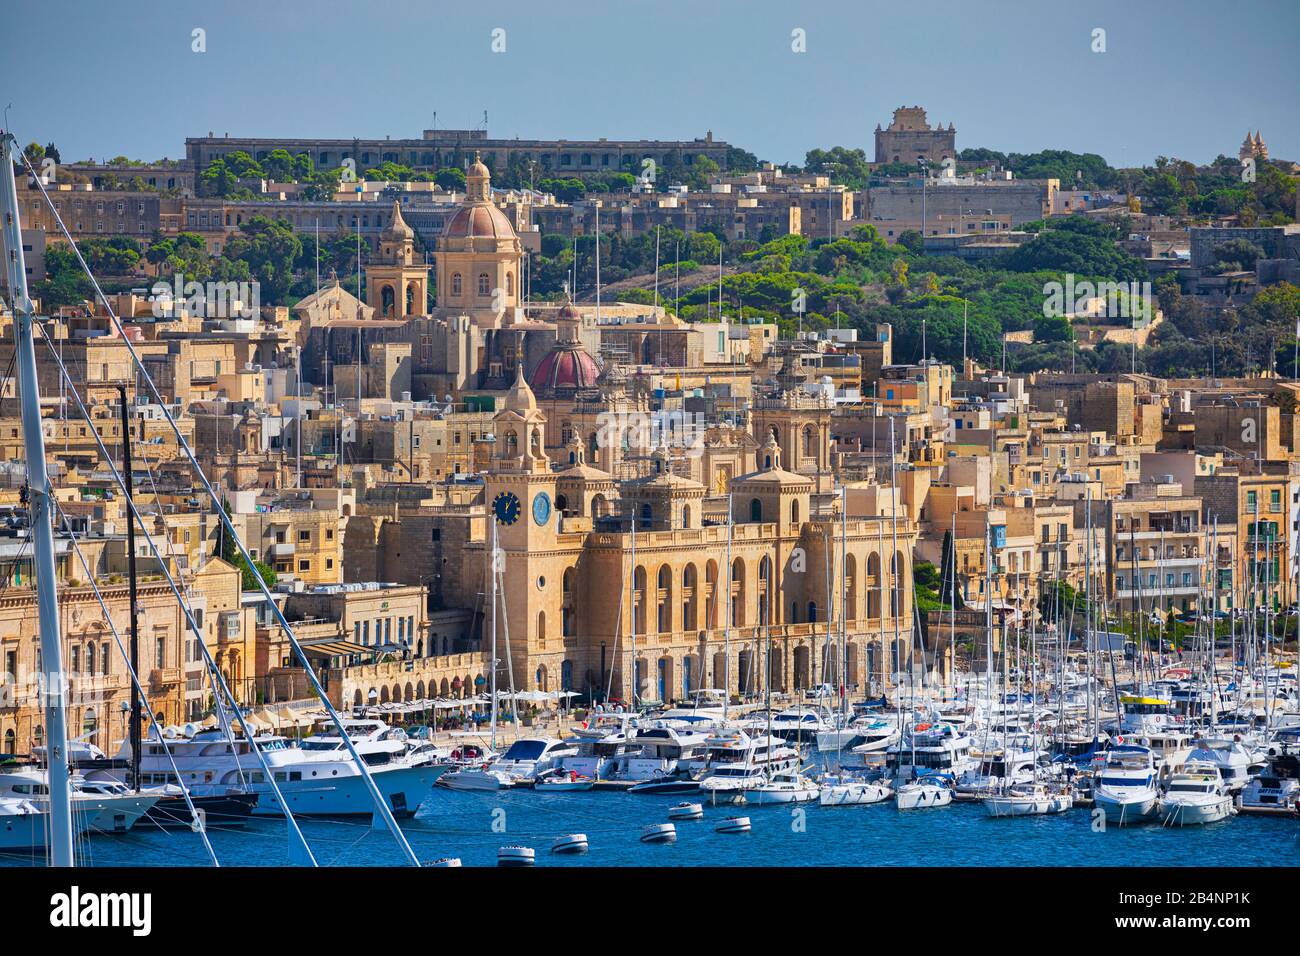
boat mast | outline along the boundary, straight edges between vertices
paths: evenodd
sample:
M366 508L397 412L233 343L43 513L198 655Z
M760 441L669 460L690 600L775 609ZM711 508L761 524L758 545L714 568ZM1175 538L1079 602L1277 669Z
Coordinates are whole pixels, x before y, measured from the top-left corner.
M490 614L491 624L491 682L490 686L491 700L491 750L496 751L496 737L498 717L497 674L496 644L497 636L496 570L498 558L496 520L491 520L492 534L489 568L491 608Z
M123 467L122 472L127 503L127 547L129 590L129 653L132 672L138 675L139 661L138 630L138 606L135 528L130 506L133 501L133 469L131 453L131 438L126 386L119 384L119 390L122 436ZM131 779L133 788L138 792L140 788L141 726L142 717L140 692L133 681L131 692L130 727L131 767Z
M62 658L50 491L47 471L33 334L33 306L28 294L14 169L16 142L12 132L0 133L0 163L4 168L0 183L3 212L3 241L13 315L17 372L26 458L41 657L48 772L50 861L53 866L74 866L70 786L63 691L65 680Z

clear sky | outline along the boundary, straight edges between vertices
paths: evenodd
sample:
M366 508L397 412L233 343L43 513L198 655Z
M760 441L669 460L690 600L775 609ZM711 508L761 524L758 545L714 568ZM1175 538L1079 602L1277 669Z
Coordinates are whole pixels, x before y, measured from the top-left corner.
M1147 163L1160 154L1203 162L1236 152L1247 129L1260 129L1273 157L1300 160L1300 0L925 0L810 0L804 4L763 0L587 0L484 0L446 3L435 0L5 0L0 8L10 40L1 67L0 108L10 102L9 123L21 141L56 142L65 161L125 155L143 160L182 156L185 135L416 137L435 122L442 128L477 128L487 110L490 136L533 138L694 138L706 132L772 160L801 162L808 148L842 145L873 150L872 131L900 105L924 105L932 121L956 124L958 146L1026 152L1050 147L1101 153L1113 166ZM806 31L806 53L791 52L794 29ZM206 53L193 52L192 30L206 30ZM1095 28L1105 29L1105 53L1092 52ZM491 51L495 28L504 29L505 52Z

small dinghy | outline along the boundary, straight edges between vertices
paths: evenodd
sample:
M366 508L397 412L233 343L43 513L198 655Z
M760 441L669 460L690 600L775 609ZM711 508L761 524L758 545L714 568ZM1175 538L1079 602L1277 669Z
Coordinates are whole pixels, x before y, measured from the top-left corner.
M715 828L715 832L726 834L747 833L751 831L751 822L748 816L726 818L718 823Z
M498 849L498 867L532 867L535 863L535 852L533 848L520 846L506 846Z
M551 849L552 853L559 854L579 854L588 852L589 846L587 835L580 833L566 834L556 840Z
M544 775L538 778L533 785L534 790L542 792L574 792L592 790L595 782L593 778L570 772L555 771Z
M677 835L675 825L671 823L650 824L642 829L639 842L648 843L675 843Z
M669 820L679 820L688 821L701 820L704 816L702 804L696 803L685 802L672 807L668 812L668 816Z
M460 858L454 857L446 857L437 859L423 865L426 867L437 868L458 868L462 867L462 862Z

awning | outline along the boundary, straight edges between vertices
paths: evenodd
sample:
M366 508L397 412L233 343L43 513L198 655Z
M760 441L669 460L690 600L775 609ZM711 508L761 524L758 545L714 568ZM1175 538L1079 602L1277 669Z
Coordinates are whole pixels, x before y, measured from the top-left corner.
M304 652L317 654L323 656L347 656L372 652L374 648L347 640L337 639L339 640L325 640L314 642L300 642Z

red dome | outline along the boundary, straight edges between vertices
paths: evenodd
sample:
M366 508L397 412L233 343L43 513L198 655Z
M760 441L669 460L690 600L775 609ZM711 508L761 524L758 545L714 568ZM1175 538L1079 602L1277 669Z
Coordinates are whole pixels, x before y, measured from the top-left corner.
M531 384L534 389L581 389L594 387L600 372L599 366L594 358L580 347L560 347L551 351L538 365L531 378Z

